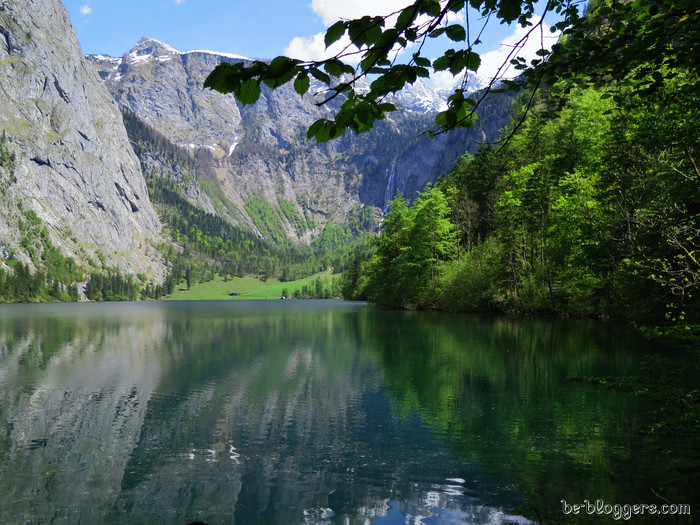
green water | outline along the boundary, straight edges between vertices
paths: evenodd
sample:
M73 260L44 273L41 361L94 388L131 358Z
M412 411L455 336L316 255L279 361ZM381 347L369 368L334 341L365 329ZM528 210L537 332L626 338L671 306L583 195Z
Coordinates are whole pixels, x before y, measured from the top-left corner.
M592 322L545 321L427 313L378 311L365 305L330 301L223 302L0 305L0 523L183 524L199 519L211 524L396 524L529 523L515 508L532 500L541 514L561 515L561 499L572 503L600 499L610 504L655 503L651 490L658 492L669 475L653 444L637 432L658 409L640 398L566 378L575 375L616 375L637 370L648 344L623 327ZM610 523L610 516L589 518L585 522Z

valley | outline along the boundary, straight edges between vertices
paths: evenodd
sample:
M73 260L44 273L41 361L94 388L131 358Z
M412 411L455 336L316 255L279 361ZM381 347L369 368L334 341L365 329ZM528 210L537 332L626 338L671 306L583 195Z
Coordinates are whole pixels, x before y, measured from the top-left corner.
M36 0L26 6L14 5L3 14L9 33L4 52L2 91L8 101L0 120L7 160L4 164L6 201L0 225L0 241L5 261L0 263L0 298L7 300L66 300L70 297L162 297L172 292L188 271L199 279L225 274L292 280L312 275L328 265L342 273L351 253L366 235L376 234L390 200L399 192L412 199L453 165L460 156L495 138L507 122L512 95L493 96L476 127L432 138L422 135L445 104L445 97L420 81L396 95L395 102L404 107L364 135L347 136L325 145L306 140L307 126L333 108L318 107L313 93L300 98L289 85L276 90L265 88L262 99L253 106L243 106L233 97L202 88L207 75L217 64L250 60L230 53L206 51L181 52L152 38L143 38L121 57L98 55L81 56L75 33L59 1ZM52 249L73 261L76 271L68 275L50 269L45 259ZM105 274L116 276L115 287L129 292L86 293L92 280L106 286ZM68 34L57 49L48 34ZM63 22L49 30L49 16L38 17L39 10ZM120 138L117 144L105 132L105 125ZM28 229L27 212L37 224ZM23 25L36 27L29 38ZM34 275L32 283L20 276ZM18 102L29 94L31 102Z
M111 34L120 15L130 29L142 14L196 32L194 20L207 14L206 31L214 32L231 7L191 1L72 3L71 18L61 0L0 0L0 304L0 328L0 518L6 523L222 523L300 525L568 523L573 503L599 501L605 514L656 524L655 514L635 515L664 501L670 523L687 523L700 483L700 145L697 65L700 13L691 1L571 2L416 0L390 14L346 18L326 9L351 5L330 0L300 7L269 0L288 15L278 28L323 23L326 32L300 42L328 53L305 59L282 56L257 59L228 51L177 50L174 42ZM84 30L99 22L114 55L83 53L74 21ZM513 32L501 41L502 70L479 44L490 21ZM270 38L271 17L247 18L242 13L260 3L238 3L232 25ZM448 90L433 89L442 75L453 77Z

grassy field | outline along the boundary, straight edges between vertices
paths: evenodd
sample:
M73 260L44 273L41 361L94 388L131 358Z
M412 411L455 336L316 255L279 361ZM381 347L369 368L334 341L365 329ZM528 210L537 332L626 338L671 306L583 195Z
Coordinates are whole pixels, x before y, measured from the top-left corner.
M163 299L170 300L225 300L248 299L279 299L286 288L290 294L306 285L313 288L316 278L329 279L332 275L329 270L296 281L282 282L276 279L269 279L264 282L252 277L230 278L225 283L222 277L217 275L213 281L202 283L194 283L188 291L183 283L177 287L174 293ZM238 296L229 296L230 293L243 294Z

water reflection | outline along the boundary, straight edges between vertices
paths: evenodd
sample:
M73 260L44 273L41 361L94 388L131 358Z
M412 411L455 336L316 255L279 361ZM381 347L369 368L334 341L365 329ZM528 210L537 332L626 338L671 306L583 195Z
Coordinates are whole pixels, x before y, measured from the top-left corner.
M167 303L0 306L0 521L14 523L185 523L197 519L215 523L264 524L376 524L529 523L514 510L544 488L553 496L542 504L550 508L561 499L625 498L659 479L661 468L648 461L648 447L634 432L645 412L628 396L565 380L568 375L609 373L634 366L640 356L622 333L583 323L543 323L459 316L385 312L347 303L305 302Z

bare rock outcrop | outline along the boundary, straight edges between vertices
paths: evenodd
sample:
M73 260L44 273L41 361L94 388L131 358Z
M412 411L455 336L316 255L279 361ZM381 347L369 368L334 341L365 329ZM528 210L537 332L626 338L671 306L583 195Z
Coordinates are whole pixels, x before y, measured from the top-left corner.
M27 258L19 244L21 210L33 210L45 225L53 242L66 254L84 262L102 255L108 264L130 273L142 272L157 279L163 275L163 264L153 246L159 238L161 225L150 201L139 163L128 141L120 111L95 70L84 57L65 8L59 0L0 0L0 132L5 134L8 146L15 155L13 180L7 185L0 214L0 240L18 259Z

